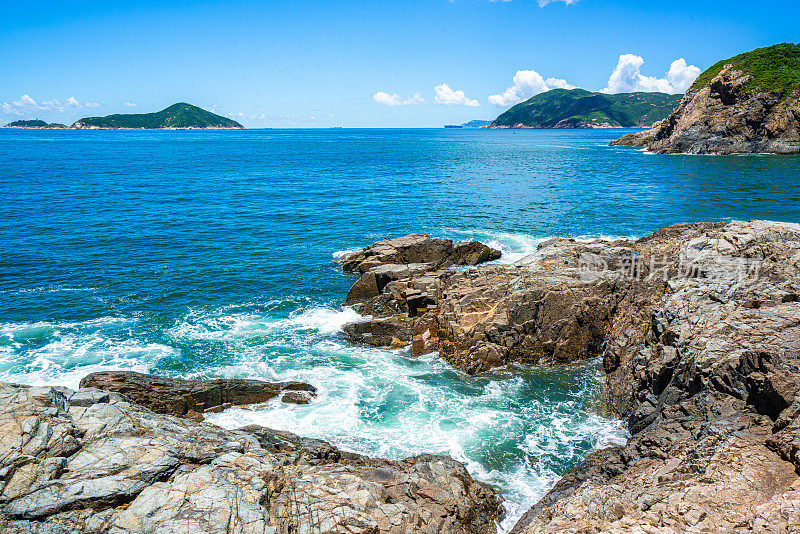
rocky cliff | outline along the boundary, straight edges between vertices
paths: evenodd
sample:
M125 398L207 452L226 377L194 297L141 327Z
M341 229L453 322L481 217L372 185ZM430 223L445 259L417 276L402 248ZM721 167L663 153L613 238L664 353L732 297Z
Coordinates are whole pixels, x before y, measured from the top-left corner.
M609 412L626 420L632 436L627 446L598 451L570 473L519 521L513 532L797 532L800 522L800 224L753 222L679 224L632 243L559 239L542 243L537 252L512 266L492 265L461 270L428 268L425 264L379 267L391 277L378 293L351 292L347 299L357 308L373 314L373 319L353 325L347 332L357 341L411 344L414 355L436 350L446 361L471 374L513 362L562 362L579 358L602 357L606 374L605 403Z
M723 61L703 73L673 113L646 131L626 135L610 144L618 146L640 146L658 153L718 154L759 153L793 154L800 153L800 45L785 44L758 50Z
M74 534L228 533L251 534L342 533L364 534L416 532L462 534L491 534L503 514L500 497L489 487L474 481L460 463L444 456L422 455L399 461L378 460L341 451L326 443L260 427L229 431L207 423L157 413L118 394L87 387L76 391L54 387L29 387L0 383L0 533ZM129 394L153 400L152 408L171 410L139 387L141 378L129 382Z

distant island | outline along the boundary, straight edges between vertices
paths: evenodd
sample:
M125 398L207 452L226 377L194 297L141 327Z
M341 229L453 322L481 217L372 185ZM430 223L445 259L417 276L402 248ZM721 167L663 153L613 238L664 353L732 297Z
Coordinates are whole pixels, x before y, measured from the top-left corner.
M492 121L484 120L474 120L458 125L445 125L444 128L484 128L489 126Z
M599 128L648 127L654 123L667 117L680 102L683 95L643 92L612 94L593 92L582 89L554 89L535 96L509 109L491 123L490 128Z
M750 51L716 63L700 75L689 90L676 110L668 117L647 131L627 135L613 142L612 145L644 147L658 153L726 154L749 153L769 153L792 154L800 153L800 44L784 43Z
M231 119L210 112L187 103L176 103L158 112L142 114L116 114L103 117L92 117L80 119L73 124L71 128L80 129L161 129L168 130L191 129L244 129L241 124Z
M186 103L176 103L158 112L141 114L115 114L102 117L91 117L79 119L69 127L63 124L55 123L48 123L42 120L20 120L9 123L3 128L40 129L147 129L172 130L207 129L244 129L241 124L231 119L215 114L193 105Z
M66 125L58 123L48 123L42 120L37 119L33 120L20 120L14 121L3 126L5 128L32 129L64 129L68 128Z

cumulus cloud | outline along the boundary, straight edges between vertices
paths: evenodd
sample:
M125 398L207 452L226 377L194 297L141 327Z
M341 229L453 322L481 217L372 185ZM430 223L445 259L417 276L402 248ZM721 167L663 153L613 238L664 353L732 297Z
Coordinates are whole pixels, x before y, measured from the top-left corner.
M435 94L435 102L441 104L451 106L462 105L472 107L477 107L481 105L477 100L468 98L462 90L453 90L447 83L443 83L434 88Z
M137 104L132 102L124 102L123 105L127 107L137 107Z
M691 85L701 72L699 68L693 65L687 65L685 59L681 58L673 61L664 78L658 78L641 74L640 70L645 60L640 56L632 54L624 54L619 57L618 63L610 77L607 86L600 91L605 93L642 92L662 92L676 94L685 92Z
M25 93L17 100L0 104L0 109L7 115L25 116L41 112L62 112L72 108L94 108L102 106L97 102L89 102L81 103L74 97L70 97L63 101L57 99L37 101Z
M403 98L397 94L390 94L386 92L380 91L373 95L373 100L377 103L384 105L391 106L418 105L425 103L425 101L419 93L415 93L413 97Z
M513 76L513 84L502 93L488 96L488 99L491 104L502 106L508 106L516 104L538 94L557 88L570 89L576 88L563 79L551 78L546 79L534 70L520 70Z

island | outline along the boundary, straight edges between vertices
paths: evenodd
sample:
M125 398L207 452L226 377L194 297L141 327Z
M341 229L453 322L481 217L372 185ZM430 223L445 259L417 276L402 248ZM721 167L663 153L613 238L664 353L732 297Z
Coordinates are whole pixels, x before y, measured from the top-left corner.
M158 112L141 114L115 114L102 117L93 117L83 118L77 121L71 126L75 129L149 129L172 130L203 129L244 129L241 124L231 119L215 114L193 105L186 103L176 103Z
M36 119L32 120L20 120L14 121L3 126L3 128L32 129L64 129L68 128L66 125L58 123L48 123L42 120Z
M784 43L750 51L716 63L699 76L674 112L647 131L629 134L611 143L612 145L643 147L657 153L724 154L755 153L800 154L800 44Z
M645 92L610 94L589 91L582 89L554 89L535 96L514 106L495 119L491 124L490 128L600 128L647 127L668 116L681 100L682 96L655 92L651 93Z

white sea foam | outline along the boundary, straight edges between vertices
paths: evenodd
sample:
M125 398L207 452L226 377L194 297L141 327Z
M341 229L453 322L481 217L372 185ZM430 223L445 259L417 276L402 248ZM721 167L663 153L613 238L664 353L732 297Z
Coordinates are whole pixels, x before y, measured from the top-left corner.
M174 355L175 349L161 344L140 342L129 338L121 340L103 332L110 325L117 327L129 320L116 317L105 317L83 322L66 322L8 323L0 324L0 343L5 345L0 353L0 380L31 385L57 385L76 388L81 378L90 373L107 370L127 370L145 372L156 364L161 358Z
M347 249L333 252L332 256L336 259L361 251L363 249L357 248L353 248L355 249Z
M556 482L564 461L577 463L586 450L625 440L620 424L595 415L583 400L595 397L601 381L600 370L576 365L570 387L549 370L534 372L555 394L531 392L530 371L520 368L503 370L486 377L466 377L432 354L414 360L406 350L389 350L349 345L341 333L342 324L363 319L351 309L312 305L306 299L278 301L190 311L167 330L168 345L136 340L119 332L134 325L132 319L104 318L85 322L0 324L0 379L39 385L54 384L76 387L79 379L92 371L122 369L146 372L158 369L159 360L178 361L182 351L208 350L216 358L180 376L200 378L212 376L249 377L270 380L300 380L316 385L319 394L308 407L274 402L248 408L234 408L208 416L209 421L228 428L256 424L327 440L346 450L396 460L424 452L447 454L464 463L472 475L503 490L508 515L500 530L507 533L518 517ZM533 248L536 240L511 234L499 236L520 250ZM563 387L573 388L567 396L556 393ZM286 313L295 304L301 305L294 312Z

